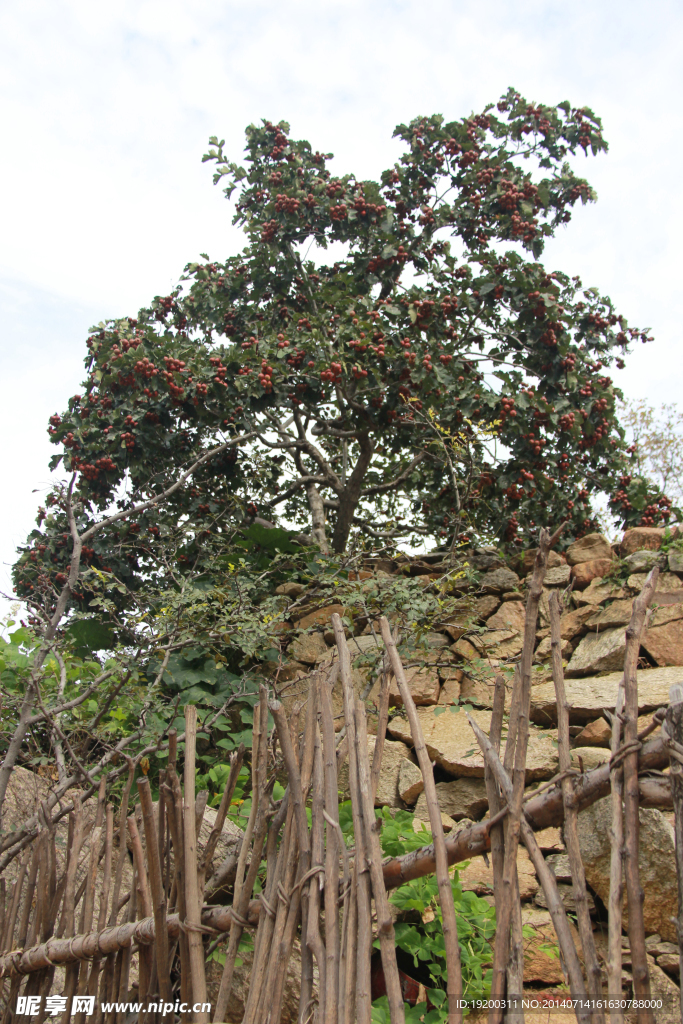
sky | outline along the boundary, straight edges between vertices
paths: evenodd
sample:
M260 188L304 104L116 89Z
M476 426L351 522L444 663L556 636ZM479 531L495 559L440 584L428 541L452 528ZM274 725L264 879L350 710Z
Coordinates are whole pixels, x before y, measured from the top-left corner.
M598 191L599 203L583 207L545 250L545 264L577 275L610 296L631 324L651 328L656 342L636 348L615 380L629 398L676 403L683 387L679 334L682 140L683 6L669 1L525 0L315 0L99 0L0 0L0 189L4 199L0 235L0 424L3 494L0 504L0 590L7 591L16 545L25 538L50 479L47 421L79 388L88 327L112 316L133 315L156 294L167 294L188 262L203 253L220 260L238 251L243 241L231 224L231 209L201 159L211 134L226 140L225 153L240 162L246 125L261 119L290 121L293 137L307 138L315 149L335 154L332 171L376 179L401 151L392 136L395 125L435 111L455 120L494 101L511 85L534 102L589 106L602 118L610 152L597 158L577 158L576 166Z

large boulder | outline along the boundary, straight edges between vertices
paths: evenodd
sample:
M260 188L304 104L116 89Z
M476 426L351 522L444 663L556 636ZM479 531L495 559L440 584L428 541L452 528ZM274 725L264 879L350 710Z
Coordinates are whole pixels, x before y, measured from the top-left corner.
M676 873L674 839L673 829L660 810L641 808L639 812L640 831L639 858L640 883L645 895L643 909L646 934L657 933L667 941L677 941L675 922L677 911L677 895L674 881ZM587 808L578 816L580 848L587 881L606 906L609 900L611 844L610 839L611 817L611 798L606 797ZM628 908L624 907L624 928L627 928Z
M544 586L549 587L565 587L569 584L571 575L571 567L567 564L562 564L553 568L549 568L546 573L544 580Z
M413 805L424 790L424 780L421 770L418 765L407 759L403 758L400 763L398 779L398 792L401 799L408 805Z
M300 619L295 622L295 626L300 629L306 629L315 626L327 626L330 622L332 614L336 613L342 617L345 613L344 606L337 604L333 604L313 611L305 615Z
M614 710L618 689L623 673L619 671L599 676L566 679L565 686L571 724L585 724L601 716L603 709ZM681 680L681 671L674 667L637 670L639 714L643 714L668 704L670 687ZM555 689L551 681L532 686L531 697L531 717L533 721L543 724L557 721Z
M661 567L666 564L666 558L657 552L646 549L641 549L623 559L630 574L637 573L648 573L657 565Z
M644 634L642 640L642 646L658 666L683 666L683 603L658 609L655 614L653 626L649 627ZM668 612L675 613L667 621L657 622L657 618L662 612L661 619L665 619Z
M630 598L614 601L603 608L598 608L585 620L585 624L588 629L600 632L618 627L627 626L631 618L633 602Z
M454 777L484 777L484 761L473 732L464 711L438 708L421 709L417 711L427 749L431 759ZM550 778L556 773L558 756L550 736L532 726L530 731L526 771L526 782ZM412 745L412 738L409 724L406 718L394 718L389 722L388 731L393 738ZM470 714L487 735L490 728L491 711L475 710Z
M644 549L658 551L660 550L666 532L665 528L643 527L635 527L625 532L620 546L620 553L623 558L639 550ZM674 527L669 530L669 536L674 537L678 535L678 528Z
M519 585L519 576L507 567L502 567L491 570L484 574L481 580L481 586L486 592L500 593L517 590Z
M575 604L579 607L589 605L596 607L604 603L608 600L618 600L625 596L623 588L617 586L609 582L605 582L603 578L595 578L590 583L586 589L582 591L573 591L572 598Z
M586 588L594 579L602 579L611 567L611 560L601 558L579 563L571 568L571 577L574 583L574 587L580 590Z
M415 705L434 705L438 703L440 688L439 674L436 667L431 666L406 668L405 672L406 681ZM403 705L403 700L396 679L392 676L389 691L390 705Z
M323 636L321 632L315 632L308 634L304 634L294 640L288 650L289 657L297 662L307 665L314 665L328 657L330 653Z
M600 633L590 633L584 636L573 654L566 671L567 677L586 675L593 673L614 671L623 668L626 643L624 628L607 629Z
M567 562L571 566L599 559L613 560L613 552L609 542L601 533L590 533L572 543L566 551Z
M486 620L486 624L489 629L496 630L507 630L511 629L523 633L525 626L525 606L520 600L512 600L503 602L499 609L490 617Z
M437 783L436 788L438 802L440 810L447 814L457 822L465 818L476 821L482 818L488 809L488 803L485 780L478 778L461 778L453 781ZM423 792L419 797L416 808L416 812L427 809L426 799Z
M670 571L679 574L683 574L683 551L673 550L668 553L668 567Z
M658 578L654 599L656 603L660 595L664 595L680 593L683 599L683 581L677 575L670 573L660 573ZM641 591L647 579L648 573L635 573L628 577L627 586L632 590L639 592ZM659 603L666 603L664 600Z
M382 755L382 759L379 782L375 802L376 807L387 806L391 808L402 808L403 803L399 795L399 775L403 760L410 759L410 751L404 743L385 739ZM338 779L338 788L343 795L343 799L350 800L348 758L339 770ZM376 737L371 735L368 738L368 753L370 766L373 760Z
M594 613L594 609L592 605L586 604L562 615L560 621L561 635L562 639L569 640L573 640L586 631L586 622Z

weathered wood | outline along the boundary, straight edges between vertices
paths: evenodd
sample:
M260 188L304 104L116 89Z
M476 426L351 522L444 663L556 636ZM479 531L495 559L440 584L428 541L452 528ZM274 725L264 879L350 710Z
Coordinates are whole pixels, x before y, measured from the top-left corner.
M153 913L155 921L155 953L159 993L164 1003L173 1002L171 983L169 972L169 955L168 934L166 926L166 897L163 885L162 865L149 780L144 776L137 783L141 804L145 831L147 858Z
M351 898L355 893L357 922L354 935L348 935L356 943L356 960L354 992L358 1024L370 1024L371 1009L370 951L372 938L370 883L364 840L357 760L354 697L350 657L341 619L335 612L331 619L338 651L343 696L345 724L349 747L349 787L351 795L355 847L356 851L354 877Z
M655 592L659 570L655 568L648 576L642 590L634 602L631 620L626 631L626 649L624 661L624 744L628 751L624 759L624 871L629 911L629 931L634 997L647 1003L651 996L648 964L646 952L643 906L644 896L639 875L639 798L638 775L638 738L637 734L638 702L637 669L642 634L645 626L647 610ZM646 1004L639 1012L639 1024L654 1024L654 1014Z
M675 818L675 840L678 898L677 924L679 951L679 964L683 966L683 686L678 684L671 688L671 703L668 708L663 728L664 738L670 752L671 765L670 770L671 786ZM683 1006L681 1012L683 1018Z
M362 806L365 848L370 868L370 874L375 905L382 963L389 1007L391 1024L404 1024L405 1015L395 948L395 934L381 868L382 854L379 839L375 827L374 803L368 754L366 713L364 702L356 700L356 722L359 788Z
M22 976L49 966L50 960L63 966L76 963L80 959L91 959L99 953L105 955L129 948L130 942L149 944L154 941L154 917L150 916L139 921L132 921L97 932L76 936L73 940L58 935L46 943L0 956L0 977ZM436 864L433 843L409 854L385 860L382 866L385 887L390 890L416 878L435 873ZM489 821L485 821L444 838L449 866L490 851ZM557 787L534 797L524 805L525 817L533 831L561 825L564 817L561 789ZM604 764L576 778L575 800L578 811L585 809L609 793L610 765ZM656 738L643 746L639 754L639 768L643 771L662 769L668 766L669 760L663 738ZM202 910L201 924L220 932L228 932L231 926L232 906L216 906ZM647 799L652 797L653 791L662 792L665 807L672 806L668 779L642 778L640 782L641 792ZM176 939L180 936L179 914L168 915L167 926L170 939ZM251 926L255 926L259 919L260 901L250 900L246 917ZM286 861L294 871L296 858L293 852ZM15 889L12 912L15 900L19 905L19 892ZM80 848L80 841L75 837L72 849ZM28 850L24 856L24 871L30 855ZM69 858L75 876L76 860ZM650 798L649 806L661 806Z
M572 938L563 904L559 896L556 880L545 860L529 824L522 818L520 822L520 834L528 852L543 890L556 933L560 949L567 969L572 997L577 1001L575 1012L578 1024L591 1024L593 1014L587 1006L587 993L583 978L578 954ZM485 757L489 762L508 804L514 800L514 788L498 757L488 739L476 722L468 715L468 720Z
M441 911L447 970L448 1024L462 1024L462 1001L463 991L461 961L455 912L444 834L431 761L428 754L414 701L406 680L405 673L387 619L383 616L380 620L382 635L410 726L414 748L422 775L436 857L436 871Z
M201 912L199 888L197 873L197 847L195 817L195 771L197 716L196 706L186 704L185 711L184 793L183 819L184 839L185 885L185 926L188 930L187 935L193 1004L205 1004L207 1000L203 945L201 931ZM196 1024L208 1024L209 1015L205 1010L194 1014Z
M565 689L561 650L561 612L559 595L556 591L551 595L549 605L551 632L551 650L552 672L556 695L558 727L559 772L565 776L561 783L564 805L564 839L570 866L579 933L586 972L588 993L596 1001L592 1024L604 1024L605 1018L601 1008L602 993L602 978L595 945L588 904L585 874L580 848L578 825L578 814L573 801L574 789L572 777L568 774L571 770L569 726L569 715Z
M539 605L542 592L549 551L557 536L551 537L547 530L541 529L539 537L539 545L532 575L526 607L524 636L519 675L518 713L514 717L513 725L517 730L512 778L512 798L508 800L509 812L505 835L505 849L500 910L495 937L491 989L492 1006L489 1012L489 1024L500 1024L503 1015L502 1004L505 992L513 915L519 906L517 875L517 852L519 841L526 772L531 690L531 672ZM519 947L519 917L517 913L516 946Z

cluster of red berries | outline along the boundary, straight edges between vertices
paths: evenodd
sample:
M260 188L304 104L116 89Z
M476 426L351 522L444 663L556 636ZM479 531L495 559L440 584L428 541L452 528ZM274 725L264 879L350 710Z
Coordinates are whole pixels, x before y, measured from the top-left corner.
M559 426L561 431L569 431L573 428L576 417L576 413L572 411L563 415L559 419Z
M271 242L274 238L278 228L278 221L274 220L270 220L265 222L262 228L261 235L262 241Z
M291 368L296 370L300 369L307 354L304 349L295 349L292 353L287 356L286 361Z
M333 199L342 194L346 191L346 187L339 179L332 179L328 184L326 188L326 193L329 198Z
M321 381L327 382L338 383L341 381L341 375L342 367L339 362L332 362L330 368L325 370L321 371L320 376Z
M135 436L130 432L123 432L120 436L125 445L126 449L130 451L135 447Z
M536 455L540 455L544 446L545 446L547 442L545 438L537 437L531 432L527 435L521 435L527 439L532 450Z
M340 221L347 218L347 208L345 204L341 203L341 204L330 207L330 216L333 221Z
M137 361L133 368L134 372L145 379L149 379L158 375L158 369L150 361L146 356L141 360Z
M272 392L273 388L272 376L273 374L273 367L269 366L266 360L263 358L261 366L261 371L258 376L258 379L266 393Z
M80 463L79 469L83 476L90 481L95 480L101 472L111 472L116 471L117 467L113 460L109 457L101 457L94 464Z
M515 408L515 400L511 397L503 397L501 401L501 409L500 420L502 425L508 417L516 418L517 412Z
M300 205L300 201L293 197L289 197L285 194L278 194L276 197L276 212L285 212L294 214L298 212Z
M416 324L421 327L423 323L430 319L434 311L435 304L434 300L424 300L415 302L414 306L417 316Z
M164 356L164 361L166 365L167 370L171 372L180 372L185 368L186 364L183 360L178 360L172 357Z
M383 215L386 211L386 206L381 204L373 204L366 201L362 193L353 201L353 208L362 216L366 216L372 214L379 216Z

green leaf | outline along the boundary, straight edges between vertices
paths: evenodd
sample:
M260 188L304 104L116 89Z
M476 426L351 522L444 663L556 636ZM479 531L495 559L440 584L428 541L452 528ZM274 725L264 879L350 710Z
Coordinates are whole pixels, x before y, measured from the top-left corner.
M96 618L78 619L72 621L65 630L65 634L72 642L77 652L82 656L82 652L96 652L102 650L111 650L115 645L115 639L114 632L111 626Z

